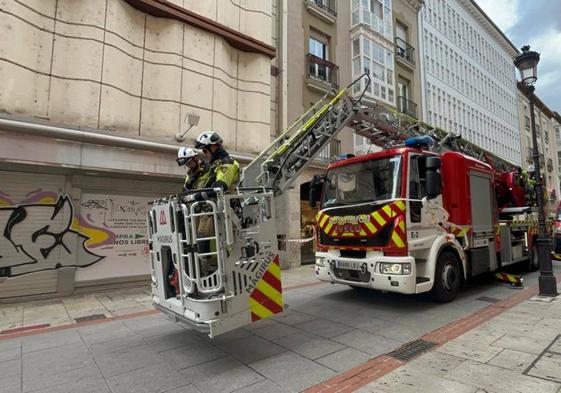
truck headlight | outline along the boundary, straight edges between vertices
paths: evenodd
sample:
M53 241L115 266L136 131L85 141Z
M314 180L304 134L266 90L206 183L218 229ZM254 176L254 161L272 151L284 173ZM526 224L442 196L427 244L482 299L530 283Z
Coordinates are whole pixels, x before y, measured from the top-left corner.
M391 274L398 275L411 274L411 264L409 263L380 263L380 270L382 274Z
M321 257L316 257L316 266L323 267L325 267L325 259Z

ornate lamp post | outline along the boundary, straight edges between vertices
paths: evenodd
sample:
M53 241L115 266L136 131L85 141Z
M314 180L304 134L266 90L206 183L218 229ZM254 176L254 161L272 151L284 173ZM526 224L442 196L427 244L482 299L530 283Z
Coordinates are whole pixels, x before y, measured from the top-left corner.
M536 241L540 273L539 280L539 295L544 296L553 297L558 295L556 280L553 274L552 263L550 252L550 241L546 234L545 218L543 194L543 188L535 124L534 105L534 93L535 89L534 85L537 80L537 65L540 58L540 54L534 51L530 51L530 46L525 46L521 48L522 52L514 60L514 64L520 72L520 77L522 82L527 88L530 105L531 126L533 145L533 157L536 180L535 186L536 198L538 206L538 235Z

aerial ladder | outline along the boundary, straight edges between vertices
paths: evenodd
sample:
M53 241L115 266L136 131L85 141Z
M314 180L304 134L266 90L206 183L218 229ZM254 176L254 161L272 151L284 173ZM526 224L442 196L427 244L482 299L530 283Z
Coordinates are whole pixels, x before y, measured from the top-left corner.
M411 136L429 136L436 142L434 148L458 150L487 162L504 171L513 170L513 165L456 136L393 111L382 105L364 105L362 98L371 80L365 74L343 89L330 92L298 119L266 149L243 169L239 185L234 193L225 193L220 189L214 189L216 199L184 203L180 195L171 195L154 201L148 215L152 299L154 306L178 321L187 324L213 337L284 311L278 243L275 200L287 190L298 176L345 126L353 129L376 145L385 148L404 143ZM362 82L365 87L355 98L352 93L355 84ZM169 281L172 276L178 277L175 286ZM201 230L202 225L212 228L210 232Z

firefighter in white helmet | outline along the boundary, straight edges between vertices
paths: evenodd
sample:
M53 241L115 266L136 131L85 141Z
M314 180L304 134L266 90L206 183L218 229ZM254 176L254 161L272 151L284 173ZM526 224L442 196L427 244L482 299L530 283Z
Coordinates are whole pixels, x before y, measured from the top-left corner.
M202 151L196 149L183 147L178 150L178 155L176 160L179 166L185 165L188 169L184 184L184 191L186 191L208 187L211 173L210 169L210 165L202 156Z
M195 140L195 148L202 150L210 164L211 173L208 188L221 188L224 192L233 191L239 180L239 163L231 157L227 151L222 146L223 141L218 133L211 131L205 131ZM185 202L200 201L215 197L214 191L203 191L201 192L189 195L184 200Z

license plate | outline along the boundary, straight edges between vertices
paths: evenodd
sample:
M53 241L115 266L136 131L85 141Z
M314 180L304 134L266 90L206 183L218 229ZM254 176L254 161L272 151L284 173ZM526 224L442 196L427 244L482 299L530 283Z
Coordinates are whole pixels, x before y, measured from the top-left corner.
M343 261L337 260L335 266L339 269L356 270L360 270L360 264L359 262L351 261Z

